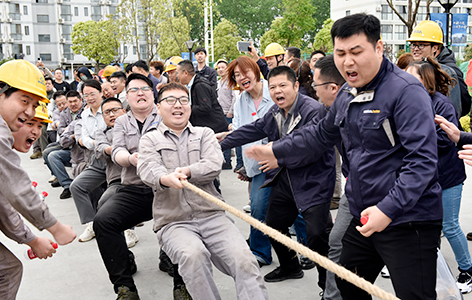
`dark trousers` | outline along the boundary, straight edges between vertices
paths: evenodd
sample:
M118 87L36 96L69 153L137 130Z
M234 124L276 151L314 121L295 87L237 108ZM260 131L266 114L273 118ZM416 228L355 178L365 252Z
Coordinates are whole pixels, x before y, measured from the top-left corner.
M284 169L278 176L277 183L272 189L268 204L266 218L266 224L286 235L289 236L289 228L297 218L299 211L294 200L292 191L286 171ZM301 212L306 224L307 236L307 246L322 255L327 256L329 248L327 226L328 222L331 218L330 211L330 197L325 203L312 206L303 212ZM270 238L271 244L278 257L282 269L294 272L301 270L301 267L296 252L290 249L284 245ZM326 270L318 265L319 278L318 285L324 290L326 279Z
M385 263L388 267L396 295L401 299L414 299L435 300L437 248L439 247L439 240L442 221L410 222L388 227L384 231L374 234L367 238L361 235L355 227L361 225L359 220L353 218L343 238L343 248L339 263L360 276L373 283L377 277ZM337 277L336 282L344 300L353 299L360 300L373 298L368 293Z
M94 219L93 228L95 232L98 245L102 258L109 275L110 280L114 285L115 293L120 286L128 286L132 291L136 289L132 276L130 268L130 263L129 252L123 233L123 231L132 227L139 223L152 219L152 213L153 193L151 188L142 188L131 186L123 186L99 209Z

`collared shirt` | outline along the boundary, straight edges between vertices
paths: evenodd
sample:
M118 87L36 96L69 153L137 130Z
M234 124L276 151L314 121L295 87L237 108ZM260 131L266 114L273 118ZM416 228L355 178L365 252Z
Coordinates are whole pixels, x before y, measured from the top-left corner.
M235 130L244 125L252 122L264 116L274 104L270 96L270 93L268 87L268 83L266 80L262 80L263 86L262 100L257 110L256 110L253 98L251 96L247 91L243 91L237 100L234 106L233 129ZM256 160L248 158L243 152L243 159L246 170L249 177L253 177L261 173L258 162ZM242 149L254 145L268 144L268 139L264 137L264 139L251 143L243 145Z
M296 98L289 111L287 114L287 117L285 117L285 112L284 110L279 108L279 112L281 116L281 118L280 119L276 118L278 124L277 124L280 129L279 132L280 130L281 137L284 137L287 133L293 118L293 113L297 104L298 98L298 92Z
M190 92L191 90L191 88L194 82L195 76L193 76L191 80L186 87L187 87ZM191 99L192 101L191 97L191 93L189 93L190 106L191 104Z
M225 81L221 78L218 82L217 95L218 93L218 101L223 110L224 113L226 114L230 113L233 114L234 105L236 101L237 97L233 91L228 85L228 81Z
M85 109L82 114L82 142L85 147L89 150L94 150L95 147L94 142L96 136L96 132L100 130L102 131L108 128L103 118L101 106L96 113L96 115L93 114L90 108Z

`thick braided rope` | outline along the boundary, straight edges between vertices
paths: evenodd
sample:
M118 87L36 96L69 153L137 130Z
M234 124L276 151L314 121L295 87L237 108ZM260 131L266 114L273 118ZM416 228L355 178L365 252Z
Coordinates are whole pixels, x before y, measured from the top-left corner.
M215 197L186 181L181 181L182 184L188 189L208 200L216 204L225 210L228 211L237 217L248 223L270 237L299 253L309 258L326 269L334 273L341 278L355 285L373 295L383 300L398 300L400 299L376 286L323 256L290 238L282 234L278 231L264 224L258 220L250 216Z

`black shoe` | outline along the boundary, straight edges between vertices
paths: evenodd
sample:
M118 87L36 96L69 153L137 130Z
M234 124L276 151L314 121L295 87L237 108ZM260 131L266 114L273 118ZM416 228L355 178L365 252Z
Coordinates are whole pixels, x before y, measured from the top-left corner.
M137 272L137 265L135 261L135 257L133 253L130 251L129 252L130 266L130 270L132 276L133 275Z
M240 170L243 166L244 165L238 165L240 164L236 165L236 166L233 170L234 174L235 173Z
M55 181L51 182L51 186L54 187L60 187L61 186L58 180L56 179Z
M225 170L231 170L232 168L232 166L230 162L224 162L222 166L222 169Z
M309 258L302 255L300 257L300 264L302 269L304 270L308 270L314 268L316 264L311 260Z
M264 276L264 281L269 282L278 282L283 281L289 279L298 279L303 278L304 274L302 270L292 272L283 270L281 267L276 268L276 269Z
M121 286L118 290L118 295L117 300L138 300L140 299L138 295L137 291L134 292L129 289L129 288L125 286Z
M472 241L472 232L468 232L470 233L467 233L467 240Z
M62 199L67 199L71 197L71 193L69 188L65 188L62 193L61 193L59 198Z
M174 269L173 264L169 257L168 257L166 253L161 250L160 253L159 257L160 261L159 264L159 268L160 270L169 274L169 276L174 277Z

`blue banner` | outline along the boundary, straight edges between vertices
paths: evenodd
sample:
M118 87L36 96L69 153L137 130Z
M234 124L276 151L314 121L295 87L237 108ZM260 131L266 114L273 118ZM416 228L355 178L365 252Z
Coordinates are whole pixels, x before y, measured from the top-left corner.
M188 52L181 52L181 57L185 60L189 60L190 58L190 53Z
M456 13L458 14L452 14L452 46L466 46L467 44L467 32L468 14L462 14Z
M442 29L445 37L446 29L447 18L446 13L431 13L430 16L432 21L436 22Z

